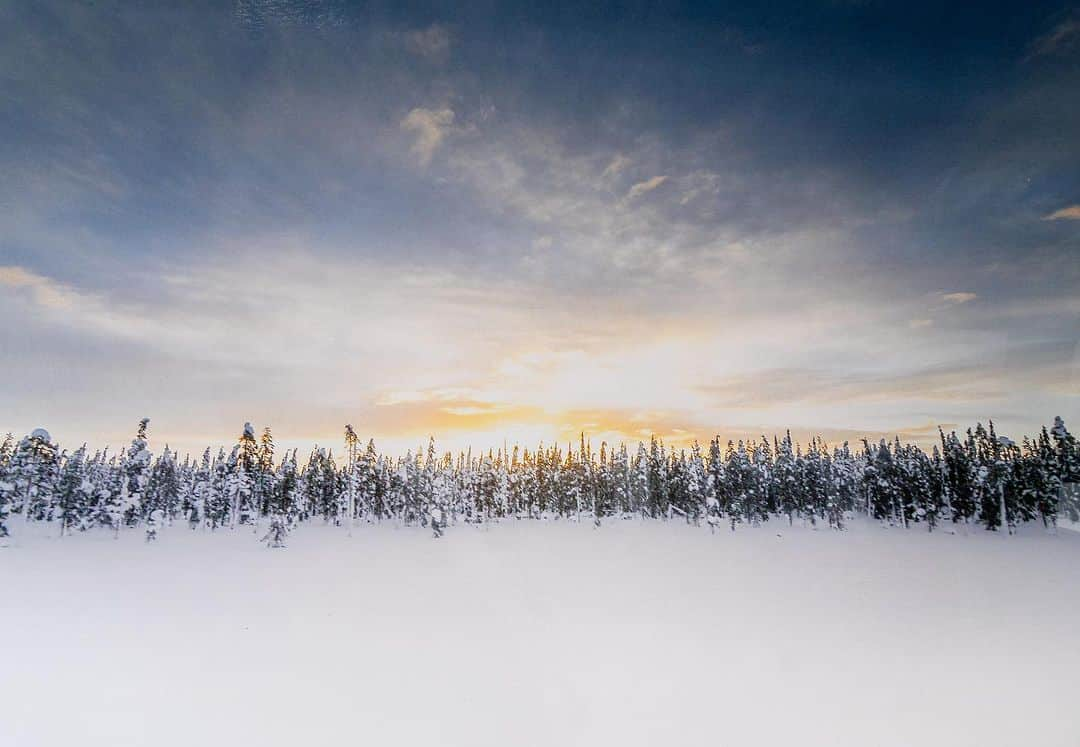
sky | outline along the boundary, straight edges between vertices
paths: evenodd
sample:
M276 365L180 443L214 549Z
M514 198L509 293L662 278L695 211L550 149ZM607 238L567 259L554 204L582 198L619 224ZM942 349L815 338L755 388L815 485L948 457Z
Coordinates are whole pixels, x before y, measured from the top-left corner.
M1059 416L1076 422L1080 412L1080 6L1050 2L987 4L832 1L779 3L378 3L260 1L167 3L6 1L0 11L0 432L46 427L60 442L123 445L149 416L152 444L190 451L234 440L245 421L273 428L279 444L336 446L346 421L385 448L403 452L433 436L448 449L588 438L635 442L653 432L674 443L782 432L834 441L894 433L927 445L945 430L993 418L1000 432L1020 437Z

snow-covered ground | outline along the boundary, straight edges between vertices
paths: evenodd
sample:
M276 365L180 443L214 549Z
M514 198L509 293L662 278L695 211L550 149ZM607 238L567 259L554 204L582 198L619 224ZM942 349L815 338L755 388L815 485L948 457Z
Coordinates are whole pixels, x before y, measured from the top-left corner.
M717 534L680 524L621 522L600 528L570 523L512 522L487 528L453 527L437 542L421 529L362 527L349 539L342 528L304 527L285 550L267 550L249 532L194 533L175 526L149 547L134 530L115 540L106 531L59 539L12 522L19 533L0 554L0 745L621 745L1010 745L1080 745L1080 533L1045 534L1033 525L1011 539L977 530L965 536L886 529L858 521L844 534L780 525Z

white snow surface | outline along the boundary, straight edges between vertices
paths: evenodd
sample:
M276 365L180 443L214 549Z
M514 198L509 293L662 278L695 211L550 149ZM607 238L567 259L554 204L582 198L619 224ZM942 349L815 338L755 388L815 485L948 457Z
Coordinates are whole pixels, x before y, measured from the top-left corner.
M513 521L485 528L453 526L437 541L421 528L357 527L350 538L343 527L306 526L291 534L286 550L269 550L248 530L195 533L179 525L163 529L156 544L143 544L141 532L93 532L58 538L52 526L13 524L13 536L0 551L0 704L0 745L499 745L823 745L1074 746L1080 743L1080 534L1026 526L1013 538L977 530L954 535L855 523L843 533L768 522L763 528L716 532L675 522L610 522L595 530L590 523Z

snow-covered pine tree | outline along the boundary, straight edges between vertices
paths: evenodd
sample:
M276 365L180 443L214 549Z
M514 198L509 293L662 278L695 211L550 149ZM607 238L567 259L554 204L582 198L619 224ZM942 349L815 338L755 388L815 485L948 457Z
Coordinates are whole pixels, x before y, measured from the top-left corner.
M378 457L373 440L369 440L366 448L359 457L356 470L358 511L359 515L367 521L378 520L382 518L379 507L380 487L378 479Z
M346 424L344 432L346 465L345 464L346 478L346 489L345 522L349 536L353 535L352 530L356 515L357 493L357 473L359 468L358 453L358 437L350 424Z
M867 503L867 510L870 516L882 522L888 521L898 523L898 515L895 494L897 489L896 484L897 472L892 455L884 439L881 439L877 447L872 447L864 440L866 467L863 474Z
M638 447L633 464L633 480L631 493L632 497L634 512L638 514L643 518L648 515L649 492L649 455L643 442L639 441Z
M1047 429L1044 425L1039 435L1036 449L1031 458L1034 462L1032 471L1037 509L1043 518L1044 525L1050 530L1056 526L1058 516L1063 512L1067 518L1073 521L1080 520L1080 508L1074 503L1062 500L1064 480L1059 465L1058 456Z
M723 512L723 503L726 499L726 482L724 458L721 451L719 435L716 435L710 441L707 470L708 470L707 478L708 484L705 503L705 517L711 533L715 533L721 524Z
M816 526L817 520L825 518L828 499L827 488L827 481L817 439L812 437L803 461L801 482L804 499L803 511L804 517L808 518L812 526Z
M852 511L858 498L858 478L848 441L844 441L842 447L834 448L832 462L832 493L835 497L830 512L830 522L834 529L843 529L846 512Z
M243 523L242 519L246 517L244 511L246 502L250 503L251 489L251 479L240 456L240 448L239 444L232 448L226 462L225 496L228 507L229 526L231 530Z
M84 489L84 476L86 444L64 459L57 488L57 517L60 523L60 537L65 536L72 527L81 527L85 513L86 493Z
M767 438L763 435L754 452L753 459L757 473L756 480L760 488L758 504L755 511L749 517L752 524L756 526L765 521L776 511L775 499L773 486L774 472L773 453Z
M434 489L434 485L438 468L438 459L434 437L429 435L429 441L422 466L418 464L416 475L418 482L416 492L418 503L418 510L421 516L429 516Z
M9 477L14 486L12 503L15 509L23 513L24 521L52 521L56 483L59 477L59 449L45 429L37 428L20 441L11 457Z
M143 515L143 505L150 469L152 456L148 448L148 432L149 418L143 418L139 424L136 436L123 456L121 463L123 478L121 489L121 498L123 514L123 523L128 526L135 526Z
M7 526L16 485L11 472L11 463L14 450L14 435L8 432L0 445L0 541L9 536L9 530Z
M691 520L689 509L689 484L685 454L676 454L673 449L666 463L666 484L665 493L667 500L667 516L670 518L676 515L680 516L689 524Z
M494 467L495 474L494 507L496 516L501 518L509 515L510 482L508 468L508 458L505 449L499 451ZM448 453L444 462L444 472L448 474L453 467Z
M624 519L633 516L635 509L633 502L633 475L631 470L629 454L625 443L620 443L618 450L614 454L614 459L612 469L612 478L614 482L615 503L618 516Z
M668 485L667 462L664 443L655 437L651 437L648 458L648 488L647 507L649 515L654 518L668 516L668 501L667 491Z
M961 522L966 523L973 519L977 511L977 503L975 493L975 472L973 440L969 429L967 442L961 442L954 430L947 438L942 431L942 454L944 465L944 486L949 498L951 519L955 523Z
M693 523L699 525L702 517L706 514L706 507L708 499L711 494L711 486L708 473L699 443L695 440L692 445L688 459L687 471L688 493L688 511Z
M1068 430L1061 416L1056 416L1050 434L1055 446L1058 478L1062 484L1060 510L1073 521L1080 521L1080 461L1080 442ZM1065 491L1065 486L1070 486L1069 492Z
M294 449L291 455L287 453L280 466L270 494L268 503L269 529L263 539L270 548L282 548L286 546L287 538L297 519L298 507L299 482L297 472L296 452Z
M194 530L200 526L210 526L208 513L212 505L211 499L213 475L211 455L211 449L207 447L193 473L190 494L190 502L187 508L186 517L190 528Z
M744 498L743 482L744 472L740 463L739 450L744 447L740 439L738 450L733 440L729 439L725 452L723 469L724 481L718 494L721 500L722 511L724 516L728 519L731 530L734 531L743 518L744 512L743 502Z
M123 521L124 505L122 501L122 485L126 479L121 466L122 462L114 455L110 457L106 450L95 456L89 470L90 478L94 491L93 504L89 520L90 525L112 529L116 538Z
M166 446L162 454L152 465L147 482L146 497L143 512L149 540L152 534L156 538L157 530L169 523L176 512L179 505L180 488L178 467L173 452Z
M796 462L790 431L787 431L785 436L776 447L776 461L774 466L776 501L779 510L786 515L789 520L789 527L793 522L793 517L800 507L800 492L798 482L798 466Z
M1050 431L1050 435L1055 443L1059 465L1059 471L1061 478L1064 482L1080 482L1080 443L1068 430L1061 416L1055 416L1054 423Z
M275 474L275 447L271 427L265 426L260 436L256 460L256 475L254 485L254 491L255 495L254 506L256 517L261 517L269 514L269 504L274 490Z
M223 448L219 448L218 454L214 460L211 469L211 478L207 486L207 491L204 499L206 524L211 530L230 525L231 521L230 509L231 504L228 492L230 476L229 460L225 454Z
M231 472L229 485L232 517L232 526L257 523L258 513L256 505L257 501L255 490L259 468L259 451L254 428L250 422L245 422L237 444L230 459Z

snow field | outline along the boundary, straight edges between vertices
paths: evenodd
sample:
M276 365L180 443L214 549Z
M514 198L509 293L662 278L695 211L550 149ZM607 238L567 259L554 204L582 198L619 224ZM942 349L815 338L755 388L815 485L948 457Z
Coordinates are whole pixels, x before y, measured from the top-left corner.
M452 526L440 541L418 527L358 526L350 539L343 528L306 526L293 533L286 550L265 549L250 530L194 532L176 524L147 546L138 533L93 532L57 539L48 525L15 526L8 548L0 549L1 639L0 745L598 745L1080 745L1080 627L1080 535L1065 530L1053 537L1032 524L1011 538L973 528L968 536L887 529L859 520L843 533L774 523L715 534L677 522L608 522L598 530L571 522L510 521L486 528Z

